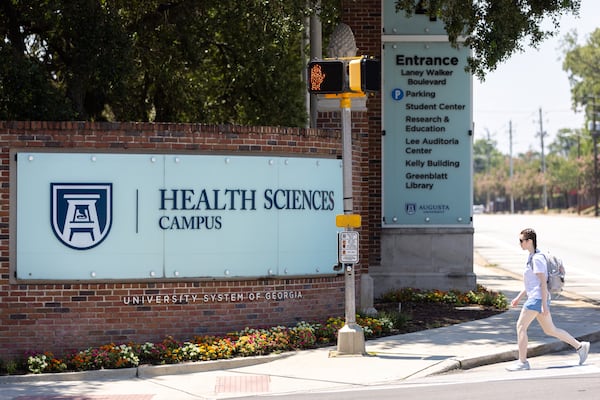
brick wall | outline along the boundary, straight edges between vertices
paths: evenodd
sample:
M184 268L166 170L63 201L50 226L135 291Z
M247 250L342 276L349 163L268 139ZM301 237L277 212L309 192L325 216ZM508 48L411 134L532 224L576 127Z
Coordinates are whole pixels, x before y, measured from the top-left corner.
M0 359L18 357L31 350L49 350L59 354L64 351L115 342L162 340L167 334L182 339L204 334L220 334L250 326L269 326L294 323L299 320L317 320L330 316L344 314L344 289L343 276L310 278L231 281L188 281L175 282L36 284L9 283L10 201L10 165L9 154L12 149L68 151L107 151L125 153L150 152L192 154L264 154L319 157L341 157L340 112L330 112L319 115L320 130L273 127L253 127L222 125L180 124L66 122L0 122L0 178ZM363 216L361 232L361 263L357 265L357 279L372 265L378 265L380 260L381 204L381 98L379 94L367 98L368 111L352 113L354 212ZM381 13L381 0L343 1L343 21L352 27L360 53L380 57ZM253 302L221 301L191 301L192 295L201 300L204 295L247 293L292 294L302 292L302 298L274 299L259 299ZM164 295L175 296L175 301L156 303ZM141 304L141 298L156 300Z
M69 122L0 122L0 177L0 359L11 359L31 350L49 350L59 354L71 349L78 349L110 343L157 341L169 334L181 340L204 334L221 334L248 326L263 327L294 323L300 320L322 320L328 316L344 316L344 289L343 276L330 276L230 281L183 280L179 282L69 283L12 283L9 275L10 253L10 191L10 150L38 151L44 149L60 152L79 151L108 151L118 153L151 152L189 154L264 154L319 157L341 157L341 136L338 129L323 130L274 127L250 127L225 125ZM366 189L369 160L363 159L369 153L363 150L368 135L360 123L354 134L354 153L355 187L360 196L355 202L361 213L369 209ZM230 301L233 296L251 294L261 297L250 301ZM210 297L220 294L223 298L219 301Z

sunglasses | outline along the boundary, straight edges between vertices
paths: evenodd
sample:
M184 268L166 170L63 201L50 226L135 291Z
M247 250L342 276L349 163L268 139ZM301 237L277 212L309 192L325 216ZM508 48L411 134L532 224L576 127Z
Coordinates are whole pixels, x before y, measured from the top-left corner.
M519 239L519 242L522 243L525 241L530 240L528 239Z

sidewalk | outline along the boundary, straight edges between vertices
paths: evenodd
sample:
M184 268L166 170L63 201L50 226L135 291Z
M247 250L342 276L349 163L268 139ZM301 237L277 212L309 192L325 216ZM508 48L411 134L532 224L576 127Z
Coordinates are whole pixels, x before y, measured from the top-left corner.
M366 341L367 356L329 357L329 352L336 347L288 353L274 356L165 366L150 366L134 369L72 373L0 377L0 399L40 400L45 399L128 399L132 400L219 399L248 396L259 397L261 393L270 394L305 393L365 387L408 380L460 368L464 369L516 359L515 324L519 310L515 309L489 318L447 327ZM555 324L581 339L593 342L600 340L600 308L580 301L565 296L553 302L552 311ZM521 288L520 278L513 277L510 271L476 265L474 269L479 283L491 290L502 291L510 300ZM544 334L535 322L529 330L529 348L531 356L567 349L567 345Z

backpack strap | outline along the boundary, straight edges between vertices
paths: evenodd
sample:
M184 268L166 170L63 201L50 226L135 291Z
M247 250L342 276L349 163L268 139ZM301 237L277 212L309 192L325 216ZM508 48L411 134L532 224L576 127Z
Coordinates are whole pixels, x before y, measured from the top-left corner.
M547 270L548 268L548 259L546 255L538 249L536 249L535 253L531 254L530 255L528 262L528 266L533 270L533 261L536 256L538 256L537 259L540 256L543 257L546 268L545 274L548 278L549 275Z
M528 256L527 266L533 270L533 257L540 252L536 248L536 251L534 253L530 253Z

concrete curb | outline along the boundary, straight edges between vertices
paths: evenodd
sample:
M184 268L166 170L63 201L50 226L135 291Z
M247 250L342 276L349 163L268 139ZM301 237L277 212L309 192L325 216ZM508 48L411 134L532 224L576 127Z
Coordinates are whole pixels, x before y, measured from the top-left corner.
M107 369L87 371L71 372L53 373L14 375L0 376L0 384L11 383L29 383L33 382L58 381L109 380L112 379L116 380L121 379L131 379L137 377L137 368L124 368L122 369Z
M450 358L408 377L411 379L427 376L436 375L456 370L466 370L487 365L517 360L517 350L510 350L482 356L459 358ZM568 350L573 348L569 345L559 340L554 340L550 342L528 347L528 357L535 357ZM593 332L576 338L580 341L586 341L593 343L600 341L600 332Z
M292 356L296 353L291 351L285 353L275 354L271 354L263 356L247 357L241 357L232 359L208 361L184 363L178 364L152 366L154 365L145 365L137 367L137 378L150 378L158 376L183 374L201 372L205 372L245 367L266 363Z
M173 375L231 369L251 366L270 362L294 355L297 352L291 351L285 353L264 355L266 356L241 357L232 359L208 361L190 362L177 364L157 365L142 365L135 368L111 369L107 369L73 372L51 373L0 376L0 384L26 382L28 383L50 381L56 382L61 381L79 381L112 380L142 378L150 378L158 376Z
M428 367L409 376L408 376L402 380L409 380L421 378L429 376L442 374L451 371L461 369L460 361L454 358L448 358L450 359L443 360L436 364Z

